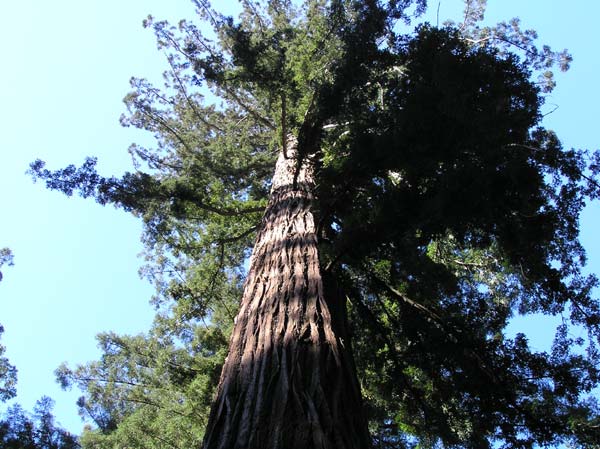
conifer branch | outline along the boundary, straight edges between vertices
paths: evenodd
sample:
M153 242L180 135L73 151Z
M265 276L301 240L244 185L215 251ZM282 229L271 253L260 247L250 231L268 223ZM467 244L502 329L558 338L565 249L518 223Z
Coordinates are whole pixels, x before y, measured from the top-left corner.
M208 290L207 295L209 297L213 295L216 284L217 277L222 271L224 267L225 263L225 244L220 242L220 250L218 266L212 276L210 281ZM222 305L225 309L228 316L231 322L234 322L235 314L231 310L223 299L222 299L219 294L218 298Z
M266 27L263 21L262 15L257 11L251 0L240 0L240 3L244 6L245 6L251 11L259 26L261 33L265 32Z
M259 113L249 106L236 94L234 90L229 87L226 82L218 86L237 104L245 111L261 123L271 130L275 130L276 126L268 119Z
M386 288L389 293L423 315L425 315L425 319L437 328L454 344L462 344L459 338L456 334L461 332L458 329L450 330L438 314L425 306L411 299L380 278L372 272L369 272L369 276L377 283ZM487 377L495 383L499 380L494 373L489 369L480 355L475 352L466 345L462 345L464 352L477 362L479 368L485 373Z
M210 122L203 117L194 103L191 99L173 63L171 58L167 58L172 69L172 74L174 78L177 82L179 86L180 91L184 97L187 103L193 111L195 117L203 123L209 128L221 133L225 132L222 128Z
M223 216L228 217L232 217L241 215L250 214L256 213L264 211L264 207L233 208L220 208L198 200L191 201L200 208L213 213Z
M219 29L220 25L218 21L216 19L212 10L209 2L205 0L193 0L193 2L198 8L200 10L204 11L206 15L210 18L210 22L211 21L215 31Z
M157 440L161 443L166 444L170 446L175 449L183 449L178 445L177 445L171 441L164 438L153 432L144 432L148 435ZM185 415L180 415L183 416L187 416Z
M192 151L191 147L188 144L179 134L174 128L170 126L167 122L161 115L157 113L155 114L153 110L140 103L138 106L138 110L144 115L148 118L161 126L170 134L187 150L191 153Z
M218 239L217 240L218 243L223 244L232 243L240 240L250 235L257 230L258 226L259 225L255 225L238 235L230 237Z
M584 179L597 188L600 189L600 183L595 179L586 175L582 170L577 167L570 167L575 169L577 175ZM544 153L544 150L540 148L528 145L516 143L506 144L505 147L518 147L532 151L536 153Z

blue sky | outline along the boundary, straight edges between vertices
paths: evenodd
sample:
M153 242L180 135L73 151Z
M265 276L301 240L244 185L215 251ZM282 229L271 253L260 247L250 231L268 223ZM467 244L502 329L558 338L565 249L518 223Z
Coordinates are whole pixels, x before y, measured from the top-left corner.
M150 136L119 126L118 118L125 109L121 100L128 91L130 76L146 77L159 83L164 64L151 33L140 25L148 13L173 21L194 16L189 0L58 0L51 2L40 0L5 1L0 6L3 23L0 32L2 67L0 71L0 199L0 247L9 246L15 254L15 267L6 268L0 287L0 322L6 327L2 342L10 359L19 369L18 402L28 409L44 394L55 398L57 420L77 434L83 426L77 415L75 401L80 392L61 392L52 373L61 362L82 363L99 356L94 336L99 332L110 330L122 333L137 333L148 329L154 313L148 302L153 288L138 277L141 223L132 217L110 207L103 208L92 201L46 191L42 184L33 184L24 171L36 157L48 161L49 168L59 168L71 163L80 164L87 155L98 156L100 173L111 175L132 169L127 148L132 142L151 142ZM525 26L538 30L541 41L559 49L568 48L575 58L570 72L558 75L558 86L548 99L547 111L559 107L545 118L546 126L557 131L566 147L597 149L598 114L595 109L600 102L597 78L600 68L596 40L592 38L600 8L598 2L587 0L567 3L561 0L489 0L488 20L492 22L519 16ZM582 239L588 251L591 272L600 273L600 239L597 235L600 207L596 202L587 208L582 219ZM538 319L518 320L513 329L531 331L540 350L548 347L548 324ZM440 19L459 18L463 3L459 0L441 0ZM431 19L434 23L438 1L431 1Z

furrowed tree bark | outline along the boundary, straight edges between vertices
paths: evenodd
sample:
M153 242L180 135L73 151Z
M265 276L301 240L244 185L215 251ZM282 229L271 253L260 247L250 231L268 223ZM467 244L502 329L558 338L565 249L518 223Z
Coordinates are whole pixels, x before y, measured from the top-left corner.
M287 147L287 156L280 154L275 170L270 197L254 247L240 309L230 342L229 354L225 362L204 438L203 449L364 449L370 447L370 440L362 409L361 396L347 335L345 302L337 289L325 283L320 269L315 222L312 211L314 182L312 170L307 162L298 171L295 159L296 141L290 138Z

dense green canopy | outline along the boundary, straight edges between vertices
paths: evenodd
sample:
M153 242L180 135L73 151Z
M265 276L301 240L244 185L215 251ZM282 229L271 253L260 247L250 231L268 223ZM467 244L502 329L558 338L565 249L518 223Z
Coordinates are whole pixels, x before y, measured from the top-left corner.
M389 1L309 0L300 5L287 1L241 2L243 11L238 19L222 16L202 0L195 1L203 26L183 20L177 28L151 18L147 19L171 65L161 89L142 79L133 79L122 124L148 130L156 136L157 148L130 147L139 167L117 179L97 175L93 157L80 166L50 171L38 160L30 171L53 189L94 197L101 204L111 203L144 219L148 263L142 272L157 284L155 327L143 337L100 336L104 358L77 369L61 368L58 375L65 384L78 383L86 392L79 405L98 425L83 436L84 447L111 447L119 441L132 447L191 447L199 443L242 286L246 260L267 199L275 158L290 134L298 136L298 163L308 159L317 169L316 206L322 267L347 295L354 350L374 442L377 447L436 446L489 447L497 441L511 448L568 441L588 448L600 440L600 415L591 393L599 381L600 308L593 292L597 278L581 274L586 255L578 240L578 216L587 198L597 198L600 190L594 177L599 167L586 153L563 149L556 135L542 126L540 108L552 83L550 67L567 68L570 56L535 46L534 33L522 30L517 20L490 28L479 27L486 2L468 1L464 20L438 28L424 23L411 30L407 24L425 10L425 1ZM508 335L505 330L512 316L535 313L563 316L550 353L530 349L526 334ZM573 329L587 336L573 339Z

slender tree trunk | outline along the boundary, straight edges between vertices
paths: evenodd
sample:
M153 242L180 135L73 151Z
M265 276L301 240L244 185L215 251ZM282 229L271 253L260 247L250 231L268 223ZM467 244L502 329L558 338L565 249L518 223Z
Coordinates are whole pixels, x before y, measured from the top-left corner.
M346 331L345 302L335 289L324 283L319 262L315 221L311 210L314 181L312 171L307 163L301 167L294 182L296 171L295 140L290 140L287 150L287 159L282 152L277 162L270 198L253 251L240 309L231 338L229 352L223 368L216 398L211 411L203 445L204 449L363 449L370 447L370 439L362 411L361 397Z

